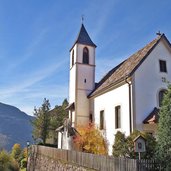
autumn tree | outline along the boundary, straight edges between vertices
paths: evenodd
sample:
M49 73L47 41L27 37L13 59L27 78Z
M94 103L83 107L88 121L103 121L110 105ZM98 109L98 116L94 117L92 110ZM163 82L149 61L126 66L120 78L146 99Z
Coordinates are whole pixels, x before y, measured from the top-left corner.
M22 151L22 155L21 153L22 158L27 158L28 156L28 152L27 148L24 148Z
M13 158L12 157L9 165L8 168L9 171L19 171L19 169L20 167L18 162Z
M89 125L85 127L78 127L77 130L79 134L75 137L74 142L76 146L80 151L89 153L98 154L104 154L106 155L108 151L107 147L107 143L106 141L99 130L93 125Z
M49 100L48 100L45 98L43 102L42 106L37 109L36 107L34 110L34 114L35 118L32 122L33 128L33 135L34 139L38 139L38 138L42 139L44 145L46 142L46 140L48 136L48 132L50 120L49 114L50 106Z
M1 150L3 151L0 151L0 171L9 171L7 170L12 171L18 171L19 169L19 165L17 161L7 152L5 150Z
M169 84L168 87L168 89L164 96L161 107L159 113L159 121L157 135L157 141L156 156L162 163L166 163L166 167L165 170L171 170L171 84Z
M6 151L2 150L1 152L0 150L0 170L4 171L3 170L5 171L6 170L9 168L11 161L11 157L10 156Z
M21 159L22 150L20 144L14 144L12 148L11 155L15 160L19 163Z
M12 148L11 153L9 153L4 150L0 151L0 171L19 171L20 163L20 162L22 158L22 150L20 146L20 144L14 144L14 146Z

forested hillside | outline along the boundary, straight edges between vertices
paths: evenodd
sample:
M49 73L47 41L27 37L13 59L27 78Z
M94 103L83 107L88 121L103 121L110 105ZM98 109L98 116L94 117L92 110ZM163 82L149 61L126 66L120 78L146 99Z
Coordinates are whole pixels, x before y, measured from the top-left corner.
M31 143L32 139L32 126L30 120L34 119L33 118L33 117L28 115L17 108L16 107L1 103L0 104L0 148L4 148L8 150L9 150L12 148L13 144L17 143L21 144L22 147L26 146L26 142L29 140Z

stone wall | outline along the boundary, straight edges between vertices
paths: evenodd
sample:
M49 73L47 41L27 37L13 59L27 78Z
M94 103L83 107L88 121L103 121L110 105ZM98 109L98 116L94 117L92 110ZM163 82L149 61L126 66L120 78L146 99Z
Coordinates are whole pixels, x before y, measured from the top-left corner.
M29 171L95 171L97 170L87 168L85 167L79 166L79 165L74 163L70 163L62 159L59 159L55 157L52 157L52 151L57 150L55 149L53 150L53 148L49 149L49 153L44 154L40 152L40 149L41 147L36 146L32 146L29 150L28 164L27 169Z
M64 161L60 160L55 160L51 158L46 157L48 156L37 155L36 160L35 158L35 162L33 165L33 163L28 166L28 171L96 171L91 169L90 169L79 166L74 164L70 164Z

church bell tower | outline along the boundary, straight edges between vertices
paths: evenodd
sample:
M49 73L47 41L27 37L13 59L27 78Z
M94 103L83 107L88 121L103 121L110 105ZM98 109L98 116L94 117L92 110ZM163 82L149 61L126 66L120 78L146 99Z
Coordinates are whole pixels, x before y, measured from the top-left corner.
M95 50L96 46L92 41L89 36L83 24L82 24L77 38L75 42L70 50L70 69L69 90L69 104L68 108L69 112L69 117L73 127L81 125L82 126L88 124L90 120L92 115L93 110L92 112L90 101L87 96L90 94L95 87Z

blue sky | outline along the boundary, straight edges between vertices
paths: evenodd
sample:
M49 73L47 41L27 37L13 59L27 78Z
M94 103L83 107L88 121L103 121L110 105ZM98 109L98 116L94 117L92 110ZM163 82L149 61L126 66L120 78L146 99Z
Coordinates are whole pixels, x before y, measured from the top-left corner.
M171 0L142 0L89 0L40 0L0 0L0 66L1 70L0 75L0 102L6 103L17 107L29 114L33 114L34 106L39 107L42 103L44 97L50 100L51 107L61 104L64 98L68 98L69 62L69 50L72 46L81 26L81 16L84 15L84 24L93 42L97 45L96 52L96 82L110 69L128 57L137 50L141 48L156 37L156 32L160 30L171 42Z

